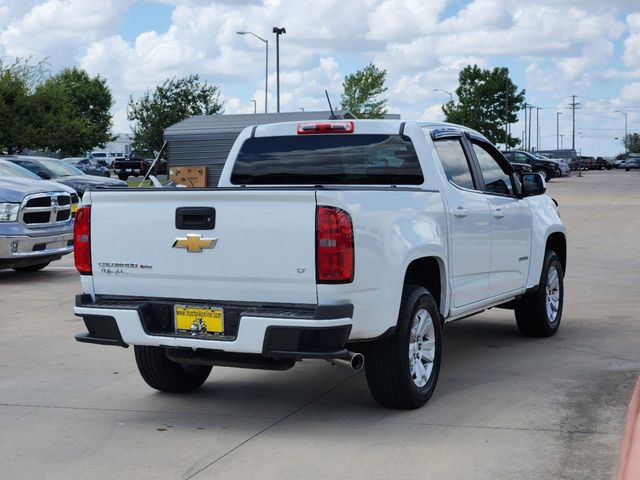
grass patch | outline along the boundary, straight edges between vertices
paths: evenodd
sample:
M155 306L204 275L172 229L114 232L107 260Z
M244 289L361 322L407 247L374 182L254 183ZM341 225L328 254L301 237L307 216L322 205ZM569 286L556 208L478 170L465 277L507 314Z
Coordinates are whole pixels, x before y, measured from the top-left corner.
M139 187L140 183L140 179L131 179L131 178L127 180L127 183L129 187ZM142 183L142 187L150 187L152 186L152 182L150 180L146 180Z

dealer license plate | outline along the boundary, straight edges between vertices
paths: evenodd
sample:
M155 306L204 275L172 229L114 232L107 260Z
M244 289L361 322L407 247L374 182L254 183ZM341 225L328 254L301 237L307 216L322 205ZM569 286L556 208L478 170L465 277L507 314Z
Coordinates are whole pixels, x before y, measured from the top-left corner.
M178 305L174 306L176 332L181 333L185 333L193 335L203 335L210 334L219 335L224 333L224 318L223 309L219 307Z
M132 172L132 169L129 168L129 169L124 170L127 172Z

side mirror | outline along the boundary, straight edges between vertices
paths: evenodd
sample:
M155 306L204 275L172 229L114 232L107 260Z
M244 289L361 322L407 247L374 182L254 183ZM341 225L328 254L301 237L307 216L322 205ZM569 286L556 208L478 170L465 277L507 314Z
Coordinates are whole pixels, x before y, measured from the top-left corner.
M38 171L37 174L39 177L45 180L51 180L52 177L46 172L44 171Z
M546 191L546 184L544 180L540 174L536 173L522 173L522 180L521 197L526 197L540 195L544 194Z

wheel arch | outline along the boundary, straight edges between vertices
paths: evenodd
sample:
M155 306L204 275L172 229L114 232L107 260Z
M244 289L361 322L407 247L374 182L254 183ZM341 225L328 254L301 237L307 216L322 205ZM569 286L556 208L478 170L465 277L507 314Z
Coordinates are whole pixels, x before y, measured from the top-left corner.
M414 259L408 265L405 272L404 281L403 285L415 285L424 287L431 293L442 316L446 308L446 275L445 264L442 258L434 256L427 256Z
M546 243L546 247L545 251L552 250L557 254L560 259L563 271L563 275L566 274L567 256L567 248L566 239L565 235L561 232L554 232L548 236Z

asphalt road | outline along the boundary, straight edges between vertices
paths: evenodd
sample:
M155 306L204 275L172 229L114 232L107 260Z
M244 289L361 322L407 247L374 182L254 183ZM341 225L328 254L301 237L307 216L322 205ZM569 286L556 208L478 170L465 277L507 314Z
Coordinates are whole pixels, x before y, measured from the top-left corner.
M202 389L192 394L171 395L154 392L143 383L136 369L132 349L79 344L72 337L85 327L72 313L73 297L81 288L70 257L34 275L0 270L0 479L217 479L385 479L407 477L446 479L596 479L614 477L628 400L640 368L640 318L638 313L640 276L640 172L610 171L552 180L548 192L557 199L570 234L564 315L558 335L548 339L526 339L518 334L512 312L497 309L446 326L443 364L436 393L425 407L415 411L396 411L379 408L369 396L363 372L356 374L322 362L305 362L284 373L217 368Z

